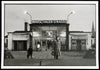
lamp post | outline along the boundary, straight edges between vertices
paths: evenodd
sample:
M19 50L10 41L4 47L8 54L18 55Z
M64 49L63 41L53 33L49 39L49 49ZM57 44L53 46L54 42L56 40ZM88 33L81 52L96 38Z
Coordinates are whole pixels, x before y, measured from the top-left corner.
M69 51L69 26L68 22L69 24L68 20L69 22L69 17L70 15L75 13L75 11L71 11L67 16L67 20L66 29L66 39L65 43L66 41L66 46L65 50L68 51Z
M72 14L75 14L75 11L73 9L67 16L67 24L69 20L69 16Z

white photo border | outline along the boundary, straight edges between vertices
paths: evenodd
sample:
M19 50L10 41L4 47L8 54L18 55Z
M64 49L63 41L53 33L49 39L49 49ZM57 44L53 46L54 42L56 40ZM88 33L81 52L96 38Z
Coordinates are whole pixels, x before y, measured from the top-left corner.
M99 50L98 43L98 1L2 1L2 36L1 34L2 41L1 54L2 52L1 57L2 55L1 60L1 68L4 69L24 69L22 68L27 69L98 69L99 67L99 60L98 62L99 58L98 60L99 56L99 53L98 55L99 51L98 48ZM96 23L96 66L4 66L4 53L3 55L4 51L3 52L4 48L3 45L4 47L4 22L5 24L4 18L5 14L4 13L4 5L6 4L95 4L96 6L96 16L95 14L96 18L95 17L96 21L95 19Z

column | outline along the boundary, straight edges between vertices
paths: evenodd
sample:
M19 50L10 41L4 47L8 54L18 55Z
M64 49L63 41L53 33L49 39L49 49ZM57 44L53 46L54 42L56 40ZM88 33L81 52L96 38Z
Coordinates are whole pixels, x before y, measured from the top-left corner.
M12 43L13 39L12 41L13 34L11 33L9 33L8 36L8 49L11 50L12 50L13 45L12 47L13 44Z
M66 24L66 46L65 51L69 51L69 24Z
M32 27L30 27L30 32L29 36L30 40L30 46L28 47L32 47Z

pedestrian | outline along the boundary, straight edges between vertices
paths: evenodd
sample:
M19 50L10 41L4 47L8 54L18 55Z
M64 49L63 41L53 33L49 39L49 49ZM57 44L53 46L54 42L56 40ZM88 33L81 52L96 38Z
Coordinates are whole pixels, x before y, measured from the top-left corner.
M58 59L59 53L59 51L57 43L57 38L55 39L54 40L52 44L53 47L52 50L51 54L54 56L54 59Z
M38 42L37 45L37 51L41 50L40 49L40 42Z
M27 58L29 58L31 56L32 59L32 54L33 50L31 46L30 46L27 51Z
M61 50L60 52L61 48L61 44L60 39L61 38L57 37L57 40L58 52L59 57L61 54Z

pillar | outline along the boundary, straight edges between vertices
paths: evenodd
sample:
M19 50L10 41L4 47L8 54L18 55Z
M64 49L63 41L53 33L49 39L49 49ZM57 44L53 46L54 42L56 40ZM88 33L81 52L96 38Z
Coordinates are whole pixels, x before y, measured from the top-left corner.
M32 47L32 27L30 27L30 32L29 36L30 40L30 47Z
M66 24L66 46L65 51L69 51L69 24Z
M28 31L28 22L25 22L24 25L24 30L27 31Z
M8 36L8 49L11 50L12 50L13 46L12 45L13 41L12 43L12 38L13 34L11 33L9 33Z

